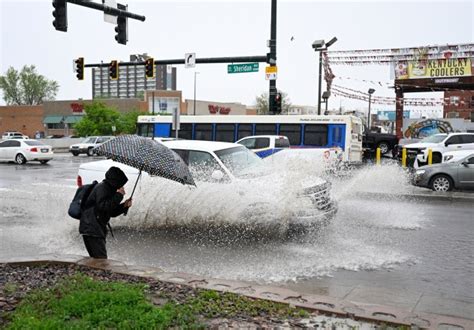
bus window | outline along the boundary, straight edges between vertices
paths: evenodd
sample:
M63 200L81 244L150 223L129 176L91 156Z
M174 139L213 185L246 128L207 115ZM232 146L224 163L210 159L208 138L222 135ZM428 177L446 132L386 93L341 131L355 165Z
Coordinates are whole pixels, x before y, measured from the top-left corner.
M327 125L313 124L306 124L304 130L304 145L319 146L326 146L328 143L328 129Z
M255 135L275 135L277 134L276 125L277 124L256 124L255 127Z
M192 138L192 124L187 123L185 124L181 123L180 125L180 129L178 135L179 138L182 139L187 139L191 140ZM171 130L170 137L175 137L176 135L175 130Z
M253 131L252 124L238 124L238 140L239 140L245 137L253 135Z
M195 132L195 140L200 140L211 141L213 140L212 133L212 124L195 124L195 128L194 126Z
M152 137L153 135L153 124L144 123L140 123L139 125L138 123L138 128L137 135L147 137Z
M215 140L217 141L228 142L235 142L234 138L235 136L234 132L235 126L234 124L216 124L216 136Z
M300 145L301 143L301 125L299 124L280 124L280 133L278 134L282 135L287 136L289 140L291 145Z

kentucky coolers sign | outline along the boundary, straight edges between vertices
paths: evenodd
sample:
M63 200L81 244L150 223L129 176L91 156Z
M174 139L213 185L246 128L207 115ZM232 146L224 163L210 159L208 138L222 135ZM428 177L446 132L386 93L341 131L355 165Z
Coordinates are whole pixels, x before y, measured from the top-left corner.
M397 63L395 69L395 79L412 79L437 78L471 76L474 71L472 58L448 58L446 59L429 59L414 61L402 61Z

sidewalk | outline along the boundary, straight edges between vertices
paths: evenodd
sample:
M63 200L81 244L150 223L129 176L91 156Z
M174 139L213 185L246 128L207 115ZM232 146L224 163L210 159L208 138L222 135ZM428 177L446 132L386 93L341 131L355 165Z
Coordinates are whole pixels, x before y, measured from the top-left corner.
M31 266L41 264L75 264L97 269L107 270L122 274L152 278L168 283L224 292L231 292L252 298L263 299L288 304L292 306L302 308L320 315L327 315L335 321L338 318L380 323L439 329L447 327L458 329L474 329L474 320L472 313L474 306L474 301L456 301L444 299L424 294L376 289L358 287L346 288L347 293L342 292L337 296L309 294L302 293L283 288L250 284L245 282L222 280L181 273L168 273L156 268L141 266L130 266L118 261L94 259L71 255L48 255L36 257L0 261L6 264Z

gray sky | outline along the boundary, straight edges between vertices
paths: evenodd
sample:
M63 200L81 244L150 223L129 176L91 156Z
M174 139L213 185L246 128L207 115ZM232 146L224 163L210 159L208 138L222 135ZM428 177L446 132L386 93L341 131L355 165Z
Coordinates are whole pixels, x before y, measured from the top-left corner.
M86 63L108 62L113 59L128 60L130 54L147 53L157 59L182 58L186 52L195 52L198 57L264 55L270 50L265 46L270 34L270 0L252 1L146 1L128 0L129 11L146 16L146 21L129 20L129 41L126 46L116 43L114 25L103 21L103 13L68 3L68 33L56 31L52 25L52 5L50 0L25 1L0 0L0 71L3 75L10 65L18 69L27 64L34 64L40 73L59 82L60 88L57 99L91 98L91 70L86 68L85 81L78 81L73 72L73 58L84 56ZM288 93L292 104L315 105L317 98L317 56L310 44L317 39L330 39L335 35L339 39L330 49L339 50L408 47L438 44L469 43L474 41L474 5L472 0L454 1L288 1L278 0L278 74L277 87ZM269 89L264 73L265 64L261 63L259 73L227 74L227 64L203 64L197 66L197 98L202 100L231 101L252 105L256 95ZM332 67L336 76L390 82L389 65L357 67ZM178 66L178 89L183 91L183 98L192 99L194 70ZM363 102L333 97L330 101L330 108L366 108ZM373 86L354 80L341 81L336 79L333 83L364 91ZM394 96L393 90L383 87L376 88L377 95ZM424 97L439 96L439 94L424 94Z

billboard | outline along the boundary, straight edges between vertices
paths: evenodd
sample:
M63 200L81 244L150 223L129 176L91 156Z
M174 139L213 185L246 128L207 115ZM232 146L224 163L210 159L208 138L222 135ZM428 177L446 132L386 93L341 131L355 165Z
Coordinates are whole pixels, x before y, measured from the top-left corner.
M395 79L413 79L436 78L472 76L474 72L473 64L474 63L471 58L447 58L445 59L422 59L415 61L399 61L395 67Z

